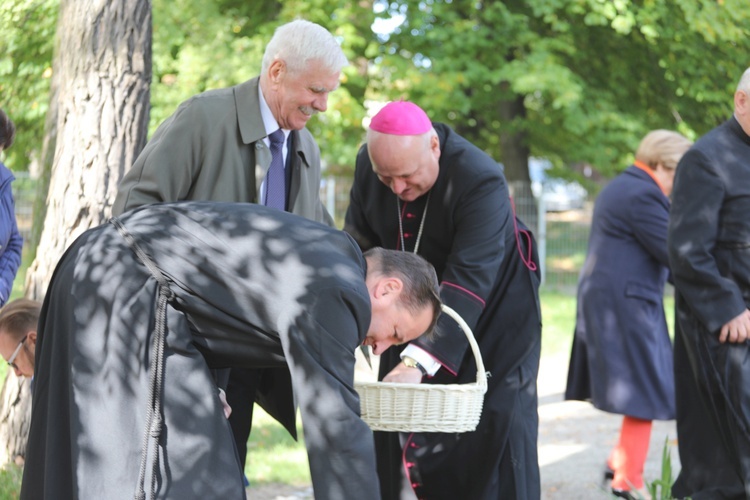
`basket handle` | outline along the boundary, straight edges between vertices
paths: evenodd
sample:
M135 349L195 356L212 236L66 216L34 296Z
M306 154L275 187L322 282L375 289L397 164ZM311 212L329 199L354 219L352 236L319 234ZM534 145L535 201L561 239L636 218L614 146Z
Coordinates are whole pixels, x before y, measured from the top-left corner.
M471 329L468 325L458 313L447 305L442 304L442 311L456 321L459 326L463 331L468 341L476 361L477 367L477 382L479 386L486 388L487 384L487 377L481 354L477 343Z

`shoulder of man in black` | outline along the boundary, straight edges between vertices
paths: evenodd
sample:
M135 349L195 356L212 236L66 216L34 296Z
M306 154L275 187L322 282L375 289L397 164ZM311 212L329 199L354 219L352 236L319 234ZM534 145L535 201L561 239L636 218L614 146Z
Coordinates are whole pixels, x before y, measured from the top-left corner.
M500 164L488 154L446 124L436 122L432 123L440 141L441 154L440 161L441 171L452 166L461 165L461 175L469 179L482 179L501 178L504 185L505 181L503 170Z

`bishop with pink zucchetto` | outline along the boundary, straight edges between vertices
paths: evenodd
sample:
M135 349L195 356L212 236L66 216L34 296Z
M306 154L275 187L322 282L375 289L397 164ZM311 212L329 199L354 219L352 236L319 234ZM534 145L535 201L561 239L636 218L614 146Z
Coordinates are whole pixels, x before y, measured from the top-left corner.
M491 374L477 431L458 434L410 433L402 443L397 433L374 432L382 499L400 498L403 484L420 498L537 499L541 496L537 452L538 423L536 377L539 365L541 330L538 289L540 279L534 237L514 215L502 169L496 161L445 124L433 122L419 106L409 101L394 101L385 105L372 119L367 132L367 141L357 154L355 175L344 227L363 249L378 246L418 253L434 264L441 282L441 297L445 304L457 311L471 328L479 344L483 362ZM463 331L450 317L443 315L439 322L439 334L434 340L410 342L401 352L395 348L381 355L379 379L394 382L451 384L476 382L476 365Z
M386 134L395 135L420 135L426 133L432 129L432 124L426 113L418 106L412 102L404 101L394 101L387 104L372 118L369 128L374 131Z

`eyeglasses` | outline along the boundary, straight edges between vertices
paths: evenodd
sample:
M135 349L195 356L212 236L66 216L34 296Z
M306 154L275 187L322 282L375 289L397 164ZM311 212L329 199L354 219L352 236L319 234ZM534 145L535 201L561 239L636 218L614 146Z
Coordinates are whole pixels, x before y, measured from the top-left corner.
M27 338L27 336L24 336L22 340L18 343L18 345L11 356L7 362L9 366L15 370L19 370L18 369L14 362L19 353Z

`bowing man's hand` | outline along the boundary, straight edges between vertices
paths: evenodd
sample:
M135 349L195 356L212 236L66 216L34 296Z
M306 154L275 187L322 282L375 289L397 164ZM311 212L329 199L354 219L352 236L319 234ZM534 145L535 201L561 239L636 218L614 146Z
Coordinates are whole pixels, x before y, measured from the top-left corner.
M746 309L739 315L731 320L722 327L720 333L719 340L722 344L726 342L733 343L738 343L745 342L750 336L750 311Z
M421 383L423 375L421 370L416 367L407 367L401 362L383 378L383 382L412 383Z
M228 403L226 397L225 391L220 388L218 389L219 393L219 398L222 404L223 409L225 417L226 418L228 419L231 415L232 409Z

